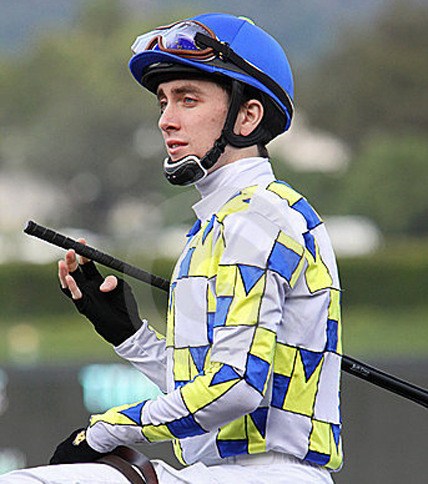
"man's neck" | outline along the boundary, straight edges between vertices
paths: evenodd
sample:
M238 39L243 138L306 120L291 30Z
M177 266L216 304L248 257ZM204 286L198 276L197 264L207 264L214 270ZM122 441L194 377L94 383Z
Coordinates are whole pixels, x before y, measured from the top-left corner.
M253 145L249 147L243 148L236 148L228 145L223 153L217 162L208 172L211 173L222 167L233 163L241 159L251 158L259 156L258 149L257 145Z

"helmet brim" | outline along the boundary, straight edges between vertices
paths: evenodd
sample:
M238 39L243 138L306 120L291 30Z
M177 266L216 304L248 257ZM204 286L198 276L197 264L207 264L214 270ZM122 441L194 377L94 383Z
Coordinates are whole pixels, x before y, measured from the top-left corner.
M130 59L129 64L130 71L137 82L146 87L142 82L145 72L149 67L153 67L160 63L165 64L177 64L193 68L208 73L206 74L214 73L218 70L213 66L199 62L197 62L168 53L159 51L145 51L135 55Z

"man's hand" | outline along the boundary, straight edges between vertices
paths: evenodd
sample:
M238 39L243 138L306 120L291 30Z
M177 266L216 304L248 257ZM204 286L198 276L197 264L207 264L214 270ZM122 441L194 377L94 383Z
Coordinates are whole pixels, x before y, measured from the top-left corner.
M62 290L65 295L72 299L79 312L87 317L101 336L116 347L135 333L142 323L138 313L138 307L130 286L123 280L111 275L104 278L98 271L94 263L85 258L81 258L79 265L74 250L68 250L64 260L59 261L58 268L58 274ZM84 239L79 239L80 243L85 243Z
M49 462L51 465L56 464L79 463L90 462L94 462L106 454L100 453L90 447L86 440L86 430L82 428L74 431L69 437L59 444Z

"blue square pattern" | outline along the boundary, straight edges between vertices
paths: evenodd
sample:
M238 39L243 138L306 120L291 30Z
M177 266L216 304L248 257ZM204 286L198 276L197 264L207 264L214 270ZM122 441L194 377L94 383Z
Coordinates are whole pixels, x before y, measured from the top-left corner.
M326 351L336 352L337 350L338 338L338 321L329 319L327 322L327 334Z
M215 216L214 214L205 228L202 237L202 243L204 243L207 237L213 228L214 226Z
M178 279L185 277L187 277L189 273L191 259L195 250L195 248L190 248L181 262L178 277Z
M248 444L247 440L217 440L217 446L219 453L222 458L230 457L235 455L246 454L248 453Z
M207 335L209 343L212 344L213 342L213 334L215 319L215 312L208 312L207 315Z
M219 296L217 299L217 304L216 313L214 319L214 328L217 327L223 326L225 325L229 309L232 302L232 296Z
M206 433L204 429L196 422L193 415L190 415L166 424L171 433L177 438L184 438L199 435Z
M268 409L267 407L260 407L250 414L250 416L260 434L263 438L265 438L266 432L266 425L267 421Z
M282 243L276 242L274 246L271 254L268 261L268 269L269 269L278 273L288 282L290 282L291 278L297 267L301 259L301 256L292 250L286 247Z
M138 425L141 425L141 411L147 400L136 404L136 405L121 411L119 412L126 416Z
M190 347L190 353L197 369L200 373L204 370L205 362L207 354L210 348L209 344L204 346L196 347Z
M197 219L194 224L186 235L187 237L191 237L197 233L200 230L201 226L201 221L198 219Z
M303 236L304 240L306 249L307 249L314 259L316 259L316 249L315 240L313 236L310 232L307 232L303 234Z
M264 270L260 268L253 266L238 264L239 273L243 282L246 294L247 296L249 293L257 283L264 274Z
M299 212L305 218L308 230L311 230L322 223L321 219L319 217L315 211L305 198L302 198L292 205L292 208Z
M324 354L323 352L316 352L300 348L299 351L304 369L306 380L307 381L309 380L319 365L323 358Z
M311 462L321 466L325 466L330 460L330 455L317 452L313 451L308 451L307 456L306 454L305 460L307 460Z
M238 380L241 378L239 374L229 365L225 364L223 364L220 369L216 372L211 381L210 386L227 382L227 381Z
M248 356L245 375L244 376L245 381L261 393L262 393L268 376L270 366L267 362L256 356L250 353Z
M331 424L332 431L334 439L336 446L337 450L339 447L341 432L341 426L337 424Z
M274 374L273 378L272 399L271 403L273 407L282 409L287 391L289 386L290 381L290 377L275 373Z

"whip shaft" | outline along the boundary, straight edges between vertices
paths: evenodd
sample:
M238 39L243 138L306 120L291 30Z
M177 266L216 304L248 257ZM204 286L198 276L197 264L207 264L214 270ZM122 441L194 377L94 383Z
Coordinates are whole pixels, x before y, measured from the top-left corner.
M88 246L48 228L42 226L30 220L24 230L26 234L34 236L59 247L66 249L74 249L76 253L93 261L124 274L168 292L169 290L170 282L162 277L156 276L139 268L98 250L92 247ZM425 407L428 408L428 391L368 365L349 356L343 355L341 369L345 372L408 399Z

